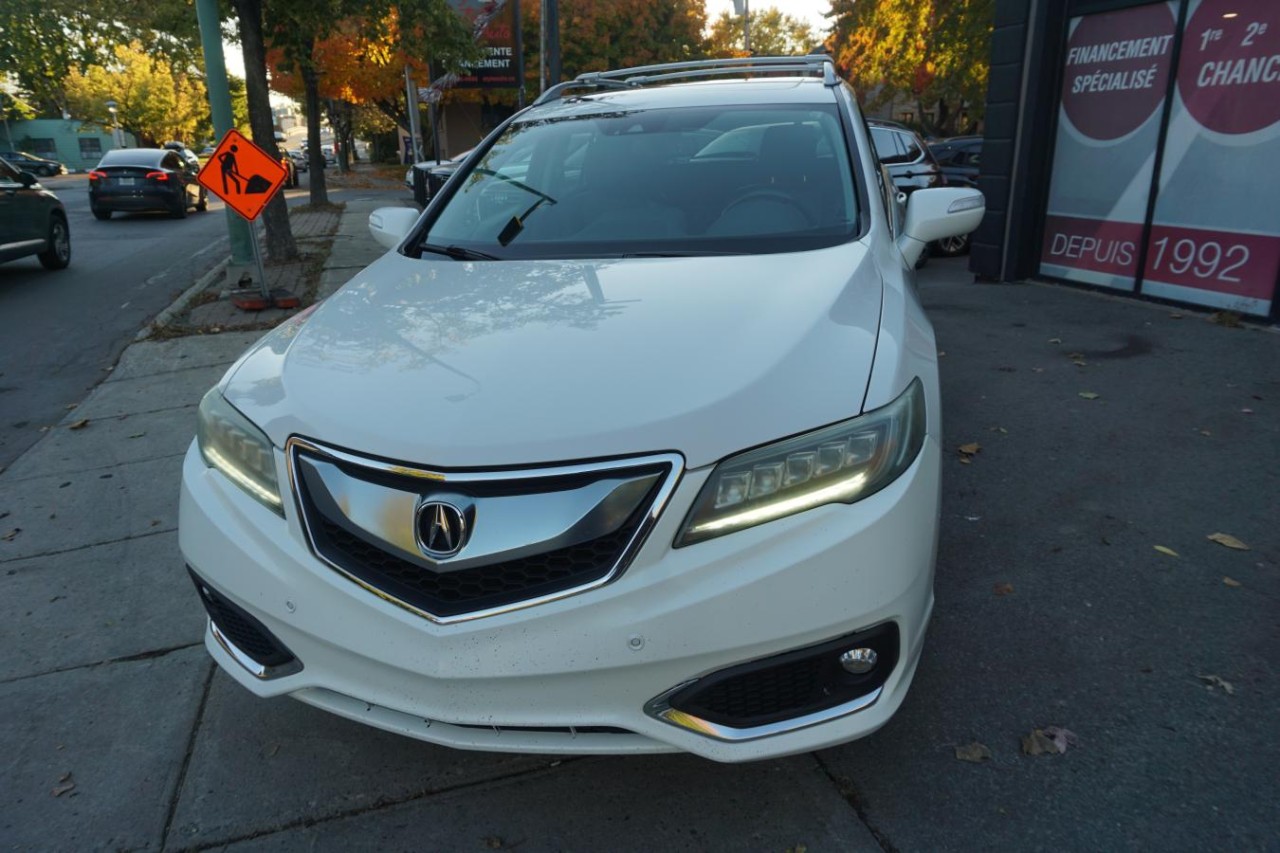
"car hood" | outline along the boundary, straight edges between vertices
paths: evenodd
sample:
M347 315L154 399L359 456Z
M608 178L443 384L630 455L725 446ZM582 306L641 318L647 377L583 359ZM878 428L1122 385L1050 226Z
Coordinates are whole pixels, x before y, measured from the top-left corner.
M278 447L294 434L346 449L428 467L481 468L573 461L672 450L683 453L690 468L708 464L734 452L853 416L862 406L877 341L882 283L865 245L859 242L800 254L583 261L461 262L446 258L415 260L391 251L305 317L286 323L262 340L229 373L222 390L232 404L264 429Z

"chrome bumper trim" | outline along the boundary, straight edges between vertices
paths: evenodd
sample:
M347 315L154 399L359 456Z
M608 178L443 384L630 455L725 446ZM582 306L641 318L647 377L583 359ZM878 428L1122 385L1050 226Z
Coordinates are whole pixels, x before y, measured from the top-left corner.
M666 702L670 697L695 682L689 681L676 686L647 703L644 709L646 714L667 723L713 739L728 742L744 742L788 733L801 729L830 722L837 719L869 708L879 699L883 691L883 686L876 688L870 693L825 710L769 724L746 728L739 728L711 722L673 708Z
M210 633L218 644L243 668L255 677L261 680L270 680L285 677L302 671L304 665L296 657L292 660L278 666L268 667L259 663L239 648L219 630L215 622L209 618L208 623Z

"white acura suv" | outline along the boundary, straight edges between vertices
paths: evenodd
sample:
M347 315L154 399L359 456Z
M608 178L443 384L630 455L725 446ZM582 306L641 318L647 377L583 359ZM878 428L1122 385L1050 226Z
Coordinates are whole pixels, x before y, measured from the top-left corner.
M378 209L369 227L390 251L321 304L278 327L243 356L201 402L197 437L184 461L179 543L209 617L206 647L225 671L258 696L287 695L354 720L439 744L475 749L563 754L686 751L720 761L746 761L812 750L873 733L899 708L916 668L932 606L940 489L940 407L934 334L914 292L914 261L929 242L976 228L985 204L975 189L921 189L903 206L878 161L854 97L825 56L689 62L588 75L554 88L492 133L425 211Z

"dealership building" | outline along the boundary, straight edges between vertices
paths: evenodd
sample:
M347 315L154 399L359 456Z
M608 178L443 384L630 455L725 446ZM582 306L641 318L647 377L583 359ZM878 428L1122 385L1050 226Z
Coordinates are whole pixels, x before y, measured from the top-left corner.
M1280 1L1266 0L1172 0L1157 3L1116 0L997 0L980 185L986 195L988 213L972 241L970 268L981 280L1008 281L1031 278L1066 282L1278 320L1277 282L1280 277Z

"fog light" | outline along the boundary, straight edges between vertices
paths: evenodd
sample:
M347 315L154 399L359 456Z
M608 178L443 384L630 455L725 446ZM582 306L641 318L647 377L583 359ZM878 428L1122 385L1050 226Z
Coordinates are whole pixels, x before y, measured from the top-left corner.
M869 672L877 663L877 653L871 648L862 647L846 651L840 657L840 663L844 670L853 674L863 674Z

